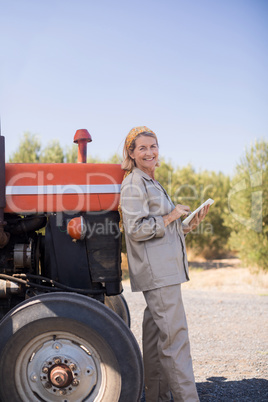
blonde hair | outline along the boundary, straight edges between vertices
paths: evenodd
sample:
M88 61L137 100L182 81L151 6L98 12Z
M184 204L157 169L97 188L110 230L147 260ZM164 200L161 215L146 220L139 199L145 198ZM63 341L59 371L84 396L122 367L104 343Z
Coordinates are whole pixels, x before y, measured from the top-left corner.
M130 157L129 151L133 152L136 147L136 139L142 136L153 137L156 141L157 146L159 146L157 137L154 132L148 131L144 131L134 136L134 137L130 142L129 139L131 132L130 132L126 138L124 145L123 152L123 161L121 165L122 169L128 171L132 171L132 169L136 166L135 161L135 160ZM157 162L156 166L160 166L160 162Z

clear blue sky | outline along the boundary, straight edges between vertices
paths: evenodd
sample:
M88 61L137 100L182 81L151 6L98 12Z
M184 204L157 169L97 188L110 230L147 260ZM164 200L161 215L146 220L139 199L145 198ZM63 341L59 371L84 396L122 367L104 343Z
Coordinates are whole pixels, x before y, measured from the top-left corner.
M39 134L44 148L54 138L58 139L63 147L71 145L76 129L87 128L94 140L87 148L91 155L107 158L116 152L121 153L123 141L129 130L135 125L147 125L159 136L160 154L177 166L184 166L190 163L198 170L204 169L231 174L245 149L257 139L268 137L268 0L262 0L82 0L0 0L0 109L2 133L6 138L6 150L7 158L16 150L19 141L25 131Z

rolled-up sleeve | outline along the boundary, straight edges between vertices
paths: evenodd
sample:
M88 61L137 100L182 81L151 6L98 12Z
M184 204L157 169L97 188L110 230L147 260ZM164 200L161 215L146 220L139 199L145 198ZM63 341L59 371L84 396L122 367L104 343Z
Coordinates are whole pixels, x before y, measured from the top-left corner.
M143 183L128 183L122 186L121 195L121 203L124 229L126 233L132 240L139 241L145 241L155 237L163 237L165 234L165 230L164 221L162 216L150 216L148 195L145 187Z

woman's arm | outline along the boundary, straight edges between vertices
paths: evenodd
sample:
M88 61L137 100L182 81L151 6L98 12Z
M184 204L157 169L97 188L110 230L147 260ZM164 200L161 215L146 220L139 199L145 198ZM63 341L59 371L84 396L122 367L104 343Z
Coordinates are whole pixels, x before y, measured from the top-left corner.
M122 211L124 229L126 234L136 241L145 241L155 237L163 237L165 234L165 228L163 216L150 216L149 204L146 190L143 183L140 183L128 183L122 186L120 199Z

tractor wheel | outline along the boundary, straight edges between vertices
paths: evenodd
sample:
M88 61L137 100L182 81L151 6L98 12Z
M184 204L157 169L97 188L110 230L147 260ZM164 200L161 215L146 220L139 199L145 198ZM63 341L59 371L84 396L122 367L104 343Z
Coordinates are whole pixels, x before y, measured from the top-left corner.
M123 295L119 294L121 295L109 296L105 296L105 302L104 300L105 305L111 309L116 313L118 314L120 318L124 321L129 328L130 328L131 321L130 318L130 314L127 303Z
M45 294L34 297L22 303L10 311L0 323L0 376L1 380L0 395L1 402L22 402L46 401L77 402L81 401L108 402L138 402L142 391L143 379L142 359L139 348L133 335L123 321L111 310L92 298L78 294L61 292L63 293Z

